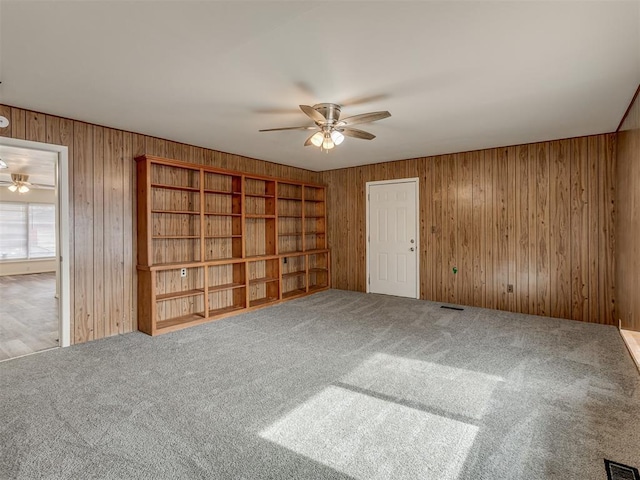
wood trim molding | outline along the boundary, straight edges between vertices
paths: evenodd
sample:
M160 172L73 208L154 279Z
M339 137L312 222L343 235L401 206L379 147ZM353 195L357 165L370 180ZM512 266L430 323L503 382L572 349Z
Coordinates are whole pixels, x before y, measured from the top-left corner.
M616 133L618 133L622 127L626 119L640 92L640 84L639 84L622 118L616 130Z

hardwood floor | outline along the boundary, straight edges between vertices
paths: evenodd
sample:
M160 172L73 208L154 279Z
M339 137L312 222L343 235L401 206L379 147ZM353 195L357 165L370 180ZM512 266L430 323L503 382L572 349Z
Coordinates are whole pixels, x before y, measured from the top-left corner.
M0 361L52 348L58 346L58 300L55 296L56 284L55 273L43 273L39 274L8 276L0 277Z

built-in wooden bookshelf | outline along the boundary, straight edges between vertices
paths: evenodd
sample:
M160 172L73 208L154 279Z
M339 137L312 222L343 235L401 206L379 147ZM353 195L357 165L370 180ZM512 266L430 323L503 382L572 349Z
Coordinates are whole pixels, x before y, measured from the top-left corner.
M138 319L139 329L147 334L156 335L207 322L240 312L273 304L328 288L330 283L326 225L326 191L324 186L224 170L145 155L137 158L137 191Z

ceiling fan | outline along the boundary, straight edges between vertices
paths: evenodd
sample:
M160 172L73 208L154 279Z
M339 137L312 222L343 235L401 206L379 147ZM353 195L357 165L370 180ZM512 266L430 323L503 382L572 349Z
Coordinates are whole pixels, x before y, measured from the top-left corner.
M31 188L50 189L54 189L54 186L41 184L34 184L28 181L29 175L27 174L11 173L11 182L5 181L0 181L0 186L8 186L8 189L12 192L24 193L28 192Z
M374 139L375 135L365 131L351 127L354 125L371 122L383 119L392 116L388 111L382 111L366 113L340 119L341 108L340 105L331 103L321 103L313 106L301 105L299 107L309 118L315 122L315 126L303 126L266 129L258 130L262 132L290 130L319 130L308 137L303 146L313 145L323 150L327 151L342 143L345 136L368 140Z

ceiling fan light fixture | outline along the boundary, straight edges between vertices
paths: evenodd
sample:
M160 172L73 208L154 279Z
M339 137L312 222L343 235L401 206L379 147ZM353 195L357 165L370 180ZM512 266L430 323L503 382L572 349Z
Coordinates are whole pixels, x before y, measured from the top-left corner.
M341 144L344 140L344 135L340 132L334 129L331 133L331 138L333 142L336 146Z
M324 137L322 144L322 149L327 150L333 149L335 146L335 144L329 132L325 132Z
M1 158L0 160L0 169L7 169L8 167L8 166Z
M323 133L319 131L320 132L316 132L311 138L310 141L314 146L318 147L322 146L324 138L324 137Z
M12 192L16 192L18 190L18 186L14 184L12 185L11 185L7 188Z
M30 190L28 186L24 185L22 185L18 187L18 193L26 193Z

